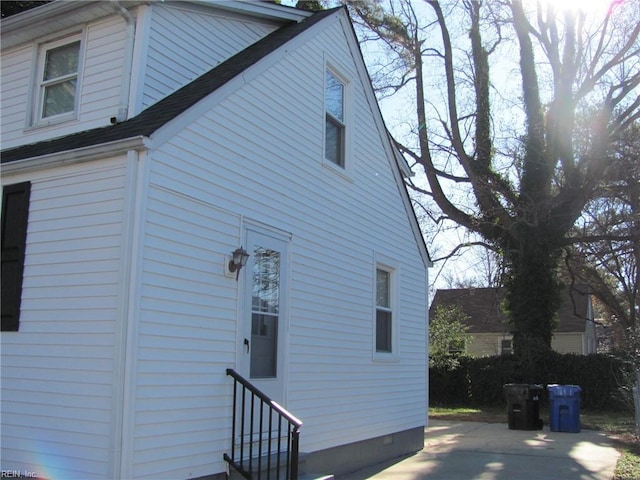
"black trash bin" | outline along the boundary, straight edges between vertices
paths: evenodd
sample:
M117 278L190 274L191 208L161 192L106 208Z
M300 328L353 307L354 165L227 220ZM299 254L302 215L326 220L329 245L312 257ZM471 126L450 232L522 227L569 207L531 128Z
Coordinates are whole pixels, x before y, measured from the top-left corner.
M507 400L508 408L508 423L509 429L526 430L540 430L543 426L543 422L540 418L540 396L543 390L542 385L518 384L504 384L503 389Z

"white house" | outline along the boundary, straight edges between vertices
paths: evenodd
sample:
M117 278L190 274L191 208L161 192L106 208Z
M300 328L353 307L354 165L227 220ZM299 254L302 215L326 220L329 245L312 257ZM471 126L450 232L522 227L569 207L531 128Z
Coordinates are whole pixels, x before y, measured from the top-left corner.
M304 456L299 472L337 474L422 448L427 414L427 273L430 262L402 178L408 171L387 135L346 9L342 8L313 14L270 3L230 1L221 2L57 1L2 20L2 303L1 372L2 470L49 479L225 479L231 468L225 457L240 463L278 449L256 434L258 416L239 413L242 391L227 372L241 376L301 421L299 449ZM231 253L242 248L250 255L243 269L230 264ZM282 434L265 434L276 444Z

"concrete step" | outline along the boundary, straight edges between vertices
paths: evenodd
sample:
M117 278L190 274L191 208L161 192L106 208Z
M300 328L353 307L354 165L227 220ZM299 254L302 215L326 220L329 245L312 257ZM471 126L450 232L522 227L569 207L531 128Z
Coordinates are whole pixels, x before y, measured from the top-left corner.
M334 475L307 473L298 476L298 480L334 480ZM230 468L229 480L244 480L243 476L232 468ZM263 472L261 479L267 479L266 472ZM274 473L270 478L273 480L276 480ZM285 478L282 474L281 478Z
M286 480L286 456L281 454L280 470L279 475L276 475L277 454L271 454L271 468L269 480ZM300 473L297 480L333 480L334 476L330 474ZM260 463L261 468L260 477L262 480L266 480L268 472L267 468L268 462L268 456L263 456ZM241 480L245 478L232 467L230 466L229 480ZM304 472L305 458L308 454L301 453L299 457L299 472ZM258 478L258 461L255 457L252 462L252 470L255 478ZM243 466L248 469L248 462Z

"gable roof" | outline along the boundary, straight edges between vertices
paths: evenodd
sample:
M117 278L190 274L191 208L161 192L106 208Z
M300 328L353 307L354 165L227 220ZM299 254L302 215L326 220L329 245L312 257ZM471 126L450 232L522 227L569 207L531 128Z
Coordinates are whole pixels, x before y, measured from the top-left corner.
M146 139L180 115L263 59L318 23L341 12L340 21L348 21L352 35L347 35L347 39L361 74L370 83L365 93L372 109L386 150L391 157L393 174L423 263L427 268L433 265L403 178L412 174L384 123L352 24L345 6L330 9L316 12L300 21L288 24L271 33L146 109L136 116L122 122L79 132L52 139L15 147L0 152L0 163L9 167L24 168L29 160L33 168L38 168L39 162L47 163L52 157L64 157L65 161L77 154L79 159L111 152L116 143L120 148L134 148L146 143Z
M506 315L502 311L502 303L504 299L505 288L468 288L464 289L438 289L430 307L430 317L433 318L436 308L441 305L458 305L469 318L466 323L469 327L468 333L504 333L509 332ZM559 320L558 327L554 332L584 332L586 328L586 320L590 315L588 287L584 286L576 286L564 290L561 304L558 314Z
M340 7L328 10L320 11L299 22L286 25L266 36L148 108L136 116L117 124L96 128L36 143L19 146L1 151L1 163L5 164L31 158L108 143L134 137L149 136L170 121L259 61L314 25L345 7Z

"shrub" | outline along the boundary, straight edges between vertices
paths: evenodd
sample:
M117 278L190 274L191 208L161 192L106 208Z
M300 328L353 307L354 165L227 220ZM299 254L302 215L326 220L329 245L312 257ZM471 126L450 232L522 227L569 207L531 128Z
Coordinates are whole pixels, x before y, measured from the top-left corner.
M613 356L602 354L580 355L551 352L536 361L523 361L512 355L506 355L477 358L460 357L459 365L453 370L430 368L429 400L431 405L464 406L502 406L506 404L502 386L509 383L539 384L545 387L549 384L578 385L582 388L581 399L581 408L597 410L621 410L628 409L628 403L621 393L626 379L633 368L631 364ZM546 405L546 395L542 401Z
M464 355L466 342L471 338L467 333L468 327L465 323L468 319L468 317L459 306L442 305L437 307L434 315L430 322L429 335L429 366L438 370L449 371L453 370L457 368L461 359Z

